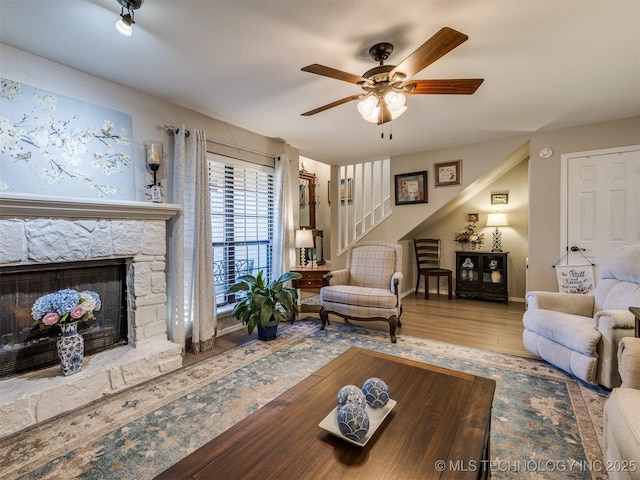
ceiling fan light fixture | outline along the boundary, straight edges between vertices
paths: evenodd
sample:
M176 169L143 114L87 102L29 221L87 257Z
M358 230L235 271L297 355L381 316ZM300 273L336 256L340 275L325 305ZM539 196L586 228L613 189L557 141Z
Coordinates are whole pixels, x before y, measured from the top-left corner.
M397 65L385 65L384 61L388 59L394 48L391 43L379 43L369 48L369 56L380 65L370 69L361 75L356 75L319 64L313 64L303 68L302 71L320 75L360 86L364 93L347 97L301 114L303 116L310 116L355 100L361 100L358 105L358 111L366 121L381 125L399 117L407 110L405 94L417 95L434 94L473 94L484 79L478 78L463 79L409 80L416 74L466 41L468 36L449 27L443 27ZM134 0L117 0L123 2Z
M406 98L404 94L392 91L388 91L384 97L384 101L388 108L392 119L395 119L402 115L407 109L405 104Z
M365 120L373 123L377 123L380 108L378 105L378 100L376 96L372 95L367 97L363 100L358 103L357 108L359 112Z
M399 110L405 105L406 99L405 95L401 93L397 93L393 91L389 91L384 95L384 100L390 110L390 111Z
M363 115L363 119L371 123L377 124L379 119L380 111L381 110L379 106L376 106L371 112L371 113L367 115Z

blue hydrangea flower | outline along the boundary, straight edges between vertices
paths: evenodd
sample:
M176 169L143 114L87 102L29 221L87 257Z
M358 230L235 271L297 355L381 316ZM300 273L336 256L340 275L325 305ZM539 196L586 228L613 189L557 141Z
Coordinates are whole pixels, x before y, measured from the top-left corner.
M80 293L75 290L69 289L66 289L55 292L52 302L53 307L58 314L62 316L69 313L73 308L79 304L80 298Z
M53 301L54 294L50 293L40 297L35 301L32 307L32 316L34 320L39 320L47 313L54 311L52 300Z

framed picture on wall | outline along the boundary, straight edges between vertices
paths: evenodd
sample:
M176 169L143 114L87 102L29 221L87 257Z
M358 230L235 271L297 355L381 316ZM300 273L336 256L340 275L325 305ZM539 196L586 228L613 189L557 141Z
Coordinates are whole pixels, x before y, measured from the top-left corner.
M352 199L352 178L345 179L340 179L340 198L343 203L345 200L350 202ZM331 202L331 181L328 181L328 189L329 205Z
M457 160L457 161L438 163L434 164L435 180L435 186L442 186L461 185L461 174L462 176L461 166L462 160Z
M506 193L502 193L498 194L491 194L491 204L508 204L508 194Z
M395 175L395 204L398 205L422 203L427 203L427 171L418 172Z

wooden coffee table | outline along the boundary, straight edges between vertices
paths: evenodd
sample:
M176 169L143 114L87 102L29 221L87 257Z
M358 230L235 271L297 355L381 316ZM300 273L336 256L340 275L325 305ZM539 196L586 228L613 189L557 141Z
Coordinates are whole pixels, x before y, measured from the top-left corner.
M161 479L324 479L346 479L399 478L406 479L455 478L488 478L490 419L496 381L358 348L352 348L228 430L218 436L157 477ZM389 385L392 399L398 402L365 447L352 445L317 426L336 407L336 396L341 387L348 384L361 386L366 379L374 376L382 379Z

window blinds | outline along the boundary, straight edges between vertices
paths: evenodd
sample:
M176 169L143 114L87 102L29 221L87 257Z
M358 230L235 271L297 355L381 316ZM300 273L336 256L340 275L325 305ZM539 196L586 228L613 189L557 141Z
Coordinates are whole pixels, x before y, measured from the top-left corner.
M208 161L212 224L213 260L217 306L235 302L235 297L226 295L227 289L242 275L257 275L260 270L265 270L265 275L271 278L271 259L273 232L274 192L274 169L217 155L210 155Z

